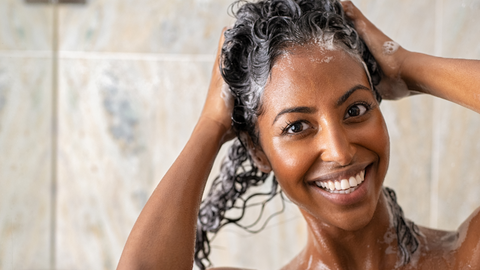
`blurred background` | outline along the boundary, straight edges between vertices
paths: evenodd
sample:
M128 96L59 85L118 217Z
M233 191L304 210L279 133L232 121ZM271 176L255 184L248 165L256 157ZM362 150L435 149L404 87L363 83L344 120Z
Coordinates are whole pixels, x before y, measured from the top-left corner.
M227 12L231 0L88 0L81 4L16 0L0 0L0 269L38 270L49 269L115 269L128 234L147 199L188 139L199 115L207 90L217 42L222 28L234 22ZM406 216L421 225L448 230L455 230L480 204L480 115L456 105L426 96L418 96L401 101L381 103L391 137L391 162L385 184L395 189ZM445 57L480 58L480 0L353 0L355 4L383 31L407 49ZM212 260L216 266L226 265L256 269L278 269L300 251L306 240L304 221L295 206L287 202L284 213L271 220L261 233L250 234L234 227L226 227L212 243ZM274 211L281 205L279 200L268 207Z

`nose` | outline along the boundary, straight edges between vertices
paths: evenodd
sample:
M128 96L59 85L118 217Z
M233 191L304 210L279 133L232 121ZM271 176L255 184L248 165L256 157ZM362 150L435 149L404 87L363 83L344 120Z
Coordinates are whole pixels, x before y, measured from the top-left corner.
M318 140L321 147L321 160L325 162L331 162L339 166L346 166L352 163L354 157L356 152L356 148L351 142L349 138L347 130L343 126L339 125L332 124L328 124L323 127L320 133Z

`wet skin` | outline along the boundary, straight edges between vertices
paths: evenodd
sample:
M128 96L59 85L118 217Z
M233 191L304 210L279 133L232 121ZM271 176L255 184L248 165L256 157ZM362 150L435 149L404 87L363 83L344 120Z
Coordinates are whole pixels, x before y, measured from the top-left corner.
M263 113L259 118L260 144L285 194L301 208L305 215L326 224L346 230L356 230L363 227L371 220L377 204L388 165L389 149L389 141L386 126L378 105L371 90L366 74L360 63L341 50L331 51L323 51L318 47L314 45L300 48L280 59L275 65L263 96ZM349 194L332 194L316 186L314 181L339 180L353 176L366 168L366 180L359 189Z
M385 123L363 67L358 61L342 50L326 51L314 45L295 48L278 60L272 70L271 77L265 88L262 104L262 113L258 121L261 148L265 156L264 160L273 170L285 194L298 205L308 224L311 236L309 241L313 254L316 246L323 252L328 242L335 243L349 231L356 235L357 240L348 240L350 246L357 241L361 242L376 229L385 232L388 227L388 214L384 204L383 195L381 201L382 185L388 167L389 149L389 139ZM349 194L332 194L315 185L315 181L340 180L356 174L366 169L365 181L358 189ZM380 222L371 223L374 214L379 215L375 220ZM378 207L380 201L382 206Z
M341 49L329 51L315 45L294 48L277 61L272 69L271 77L266 86L262 101L262 113L258 119L258 129L260 136L260 144L255 152L257 163L267 171L272 169L284 192L300 209L307 223L309 231L307 246L285 269L305 269L313 263L312 269L322 266L328 269L393 269L399 266L398 248L394 229L390 224L390 214L382 193L382 187L389 161L389 139L385 123L363 67L359 62ZM441 269L448 269L460 262L459 257L465 257L456 251L471 245L462 241L456 232L451 233L420 228L424 236L419 238L420 244L415 263L399 268L412 269L435 267ZM356 174L365 169L365 182L350 194L333 194L315 185L315 181L336 180L347 178ZM394 239L386 239L385 235L394 235Z

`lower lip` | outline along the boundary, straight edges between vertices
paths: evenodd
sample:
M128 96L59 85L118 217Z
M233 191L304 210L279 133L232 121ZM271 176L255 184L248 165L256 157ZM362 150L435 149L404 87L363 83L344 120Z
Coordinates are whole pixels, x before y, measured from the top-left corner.
M330 201L335 204L340 205L351 205L359 202L363 200L367 193L367 186L370 180L369 177L369 173L371 166L371 164L365 168L365 175L364 180L358 188L354 191L348 194L331 193L319 187L314 184L313 186L319 191L320 191L321 195L325 197Z

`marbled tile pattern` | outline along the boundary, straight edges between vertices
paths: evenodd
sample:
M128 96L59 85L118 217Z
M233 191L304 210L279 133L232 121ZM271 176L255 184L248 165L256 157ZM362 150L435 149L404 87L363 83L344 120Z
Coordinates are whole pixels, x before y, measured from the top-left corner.
M448 230L455 230L466 218L472 214L473 210L480 206L480 189L479 185L480 167L480 141L479 137L480 131L480 115L474 112L454 104L442 100L441 109L439 116L441 125L438 131L441 141L439 152L440 157L439 186L439 218L438 223L440 228Z
M213 54L216 49L215 45L219 38L222 27L232 24L233 20L227 13L228 8L232 0L176 0L166 1L144 0L140 1L94 0L83 6L62 6L60 10L60 49L70 51L90 51L162 53Z
M49 5L36 4L28 5L22 0L2 0L0 3L0 50L52 50L52 36L53 18L52 14L53 8Z
M478 26L480 21L478 14L480 13L480 0L444 0L444 4L442 20L443 25L442 40L442 55L446 57L454 57L463 58L480 59L480 45L479 30Z
M433 105L433 98L426 96L416 96L411 98L399 101L384 101L381 106L387 125L390 137L391 146L390 153L390 164L385 181L385 185L392 188L396 191L398 202L402 207L406 216L416 223L423 225L428 226L430 222L430 197L431 161L432 145L431 141L432 133L432 117L431 112Z
M66 59L60 61L59 157L58 252L58 269L113 269L117 263L128 233L150 194L186 142L201 110L206 93L212 62L173 62Z
M478 181L480 174L480 141L479 137L480 131L480 118L479 114L454 104L443 101L438 101L440 105L438 115L440 127L438 131L441 142L439 152L440 159L439 184L439 219L438 223L440 228L452 230L457 228L480 204L480 189L478 185ZM480 22L478 15L480 11L480 0L463 0L459 1L449 0L444 2L443 14L442 55L449 57L480 59L480 38L478 34L478 26Z
M435 14L435 0L425 0L421 1L411 0L404 0L400 1L392 0L351 0L379 29L380 29L388 36L405 48L409 50L432 54L434 50Z
M0 240L0 269L46 269L50 267L51 192L50 188L51 178L51 120L52 114L51 107L52 79L50 59L33 59L0 57Z

